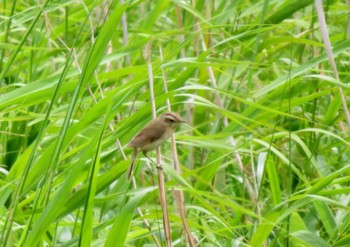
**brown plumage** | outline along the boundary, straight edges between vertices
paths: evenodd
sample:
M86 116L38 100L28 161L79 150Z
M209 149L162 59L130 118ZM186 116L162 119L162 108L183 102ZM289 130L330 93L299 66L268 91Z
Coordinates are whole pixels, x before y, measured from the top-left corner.
M171 136L175 129L180 123L184 122L178 114L173 112L169 112L164 114L153 120L140 131L131 141L128 145L128 147L134 148L131 164L128 171L128 179L130 179L133 169L135 161L137 156L140 151L147 157L147 152L156 148L164 142Z

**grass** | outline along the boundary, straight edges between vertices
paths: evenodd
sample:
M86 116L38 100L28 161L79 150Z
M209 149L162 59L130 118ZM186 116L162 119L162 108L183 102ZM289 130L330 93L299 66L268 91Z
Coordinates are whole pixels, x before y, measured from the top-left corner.
M0 107L1 113L0 132L0 246L186 246L346 246L350 245L349 188L350 173L348 57L349 40L346 32L349 6L340 1L319 1L209 1L74 1L5 1L0 2ZM126 171L130 163L131 150L125 146L137 132L152 119L152 112L160 114L170 109L177 112L190 124L181 126L176 133L176 149L168 142L160 148L163 171L159 171L140 155L133 182L126 179ZM164 194L160 200L158 192L163 190Z

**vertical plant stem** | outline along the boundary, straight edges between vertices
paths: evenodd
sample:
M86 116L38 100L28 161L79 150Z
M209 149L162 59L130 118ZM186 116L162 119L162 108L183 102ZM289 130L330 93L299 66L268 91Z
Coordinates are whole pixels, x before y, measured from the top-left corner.
M328 59L329 62L333 72L334 77L338 80L339 80L339 76L336 65L334 60L334 56L332 50L326 23L325 17L322 0L315 0L316 9L321 31L322 37L326 51ZM339 86L338 89L344 112L345 118L347 122L348 126L349 129L350 127L350 114L342 87ZM349 135L348 131L347 133L346 131L347 135Z
M185 233L186 239L190 246L195 246L195 241L190 231L190 229L187 223L186 217L186 213L184 201L184 195L182 190L173 190L173 191L180 215ZM173 158L174 164L174 168L180 175L181 173L181 169L180 169L175 140L175 135L174 133L171 137L171 143ZM160 69L162 70L163 84L165 93L169 92L168 91L166 75L163 67ZM171 107L169 99L167 99L166 102L168 111L171 112ZM163 61L163 56L162 49L163 48L159 47L160 56L160 60Z
M157 157L158 179L159 192L161 208L162 208L163 218L164 230L166 241L167 247L173 246L172 245L171 234L167 203L165 189L164 174L162 169L160 148L158 147L156 151ZM151 44L147 45L145 55L146 53L149 81L150 89L150 93L153 119L157 118L156 117L156 109L154 91L154 86L152 66L151 55Z
M127 17L125 12L122 16L121 22L122 27L123 39L123 45L126 46L127 46L128 42L128 34L127 21ZM128 53L125 57L126 65L127 66L129 67L131 63L130 56ZM120 3L121 5L124 4L124 0L120 0Z

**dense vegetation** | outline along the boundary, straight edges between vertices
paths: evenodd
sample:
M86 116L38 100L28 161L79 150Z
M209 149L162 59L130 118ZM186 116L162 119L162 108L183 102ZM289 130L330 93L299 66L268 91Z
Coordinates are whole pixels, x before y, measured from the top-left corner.
M2 0L0 4L0 95L1 124L0 153L0 246L158 246L262 246L350 246L350 202L349 85L349 6L343 1L317 1L268 0L262 1L240 0L154 1L68 0L14 1ZM140 154L133 181L127 181L126 171L130 163L131 149L125 146L131 139L152 117L152 110L159 114L168 111L167 107L180 114L190 124L181 126L176 132L177 153L172 149L169 141L161 147L163 170L157 170L154 165ZM163 218L164 198L168 207L168 217ZM165 188L165 198L158 195ZM154 160L157 152L149 152ZM170 224L169 233L163 230Z

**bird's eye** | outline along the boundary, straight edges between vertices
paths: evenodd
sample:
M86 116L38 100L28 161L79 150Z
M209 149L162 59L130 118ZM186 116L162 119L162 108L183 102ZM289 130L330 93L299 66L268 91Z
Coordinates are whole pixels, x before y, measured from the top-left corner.
M176 121L173 119L169 119L170 122L174 123Z

